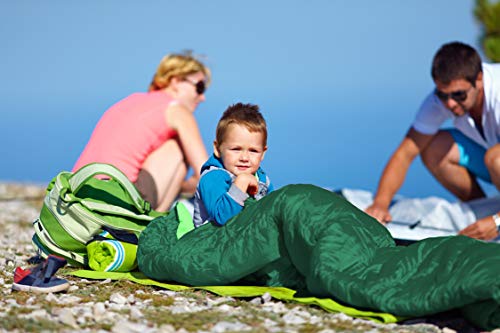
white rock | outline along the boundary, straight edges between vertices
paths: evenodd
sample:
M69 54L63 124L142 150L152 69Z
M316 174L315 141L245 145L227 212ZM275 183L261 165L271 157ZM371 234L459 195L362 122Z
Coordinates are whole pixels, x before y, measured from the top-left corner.
M367 333L379 333L379 330L377 328L373 328L368 331L365 332Z
M334 317L339 320L341 321L345 321L352 322L353 320L353 318L343 313L338 313L334 314Z
M93 317L93 304L84 304L78 308L78 315L83 317L92 319Z
M306 323L307 322L305 319L298 315L292 312L289 312L282 317L282 319L286 324L293 325L301 325Z
M53 293L49 293L45 298L45 301L50 302L57 302L58 300L58 299Z
M158 333L176 333L176 329L172 325L168 324L162 324L158 329Z
M115 311L119 312L123 310L125 310L130 306L127 304L123 304L111 303L107 306L108 310Z
M278 314L285 313L289 311L286 307L282 302L269 302L263 304L262 309L265 311L272 312Z
M267 332L272 333L282 333L283 331L283 329L279 327L269 327L268 329L267 327ZM288 330L284 332L290 333L294 333L296 331Z
M58 303L59 304L67 305L71 304L75 304L80 303L81 299L79 297L71 295L63 295L59 298Z
M263 326L266 327L273 327L277 325L278 324L274 321L268 318L265 318L264 321Z
M138 309L136 307L132 307L130 311L130 315L131 319L136 320L140 319L144 317L143 313Z
M263 304L263 299L260 297L256 297L249 301L249 303L255 305L259 305Z
M206 298L206 303L213 306L226 302L233 302L234 300L234 298L230 297L218 297L214 299L210 298Z
M84 325L86 323L86 319L85 316L78 316L76 320L79 325Z
M270 294L270 293L267 292L265 293L261 296L263 303L265 303L271 301L272 297Z
M445 327L442 329L442 333L456 333L456 331L447 327ZM496 333L500 333L500 329L496 329L496 330L494 330L490 333L495 333L495 331L497 331Z
M6 302L4 303L6 303L10 306L17 307L19 306L16 300L14 299L8 299L4 301Z
M153 294L161 295L165 295L171 297L177 296L178 292L169 290L162 290L164 289L153 292Z
M73 328L78 328L78 325L71 310L67 308L62 308L64 309L60 309L60 310L57 317L58 321Z
M99 322L103 320L105 316L106 312L106 308L104 304L105 303L100 302L95 304L94 305L92 309L93 317L96 322Z
M193 309L188 306L184 305L176 305L178 306L173 306L169 307L170 310L172 314L177 314L195 312Z
M127 298L126 298L119 293L113 293L110 297L109 301L112 303L121 304L126 304L128 303Z
M218 333L222 333L227 331L236 332L247 331L251 329L251 327L247 325L237 322L235 323L222 321L218 323L211 329L211 332Z
M29 314L29 317L34 318L43 318L48 316L48 314L46 310L44 309L39 309L34 311Z
M79 286L75 285L71 285L68 289L68 292L73 292L80 289Z
M235 308L231 306L230 306L227 304L223 304L217 307L218 312L219 311L224 312L230 312L234 311Z
M112 311L108 311L110 312L105 313L103 317L103 322L109 322L113 323L119 320L123 319L123 317L124 317L122 313L117 313Z
M135 323L125 320L119 320L113 327L111 331L111 332L116 333L145 333L153 331L147 326L142 324Z
M103 280L98 283L100 284L108 284L112 282L112 280L108 278L108 279Z

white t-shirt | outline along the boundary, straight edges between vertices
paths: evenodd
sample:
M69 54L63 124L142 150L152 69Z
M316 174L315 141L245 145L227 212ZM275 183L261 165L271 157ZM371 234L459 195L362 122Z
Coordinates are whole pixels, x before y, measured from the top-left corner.
M500 64L490 64L482 63L483 72L484 92L485 99L483 109L482 123L485 139L481 135L475 125L473 120L468 113L460 117L454 116L452 112L447 109L433 91L425 99L420 108L412 125L415 130L423 134L432 135L436 133L444 122L449 118L453 118L454 126L465 135L483 147L488 148L500 142Z

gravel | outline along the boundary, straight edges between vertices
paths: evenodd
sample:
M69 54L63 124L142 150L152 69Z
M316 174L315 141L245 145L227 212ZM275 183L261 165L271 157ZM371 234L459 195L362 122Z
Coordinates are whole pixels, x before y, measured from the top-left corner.
M66 293L36 295L23 292L11 291L14 267L29 267L27 260L35 254L31 243L32 229L31 222L38 217L45 188L41 185L0 183L0 332L118 332L122 333L185 332L319 332L323 333L344 332L477 332L460 318L435 321L439 326L427 323L421 323L410 325L382 324L367 320L353 318L341 313L330 313L317 307L283 302L274 299L268 294L251 299L240 299L229 297L222 297L202 291L177 292L139 285L125 281L95 281L76 278L66 274L73 268L64 268L57 275L69 280L71 287Z

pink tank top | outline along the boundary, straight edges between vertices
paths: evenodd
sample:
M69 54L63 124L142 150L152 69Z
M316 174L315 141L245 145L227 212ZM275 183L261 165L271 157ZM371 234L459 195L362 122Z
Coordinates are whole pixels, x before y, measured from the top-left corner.
M73 168L73 172L87 164L95 162L112 164L124 173L130 181L135 182L146 158L164 143L178 134L167 125L165 111L174 100L163 91L155 91L146 93L135 93L120 101L107 110L97 124L87 145Z

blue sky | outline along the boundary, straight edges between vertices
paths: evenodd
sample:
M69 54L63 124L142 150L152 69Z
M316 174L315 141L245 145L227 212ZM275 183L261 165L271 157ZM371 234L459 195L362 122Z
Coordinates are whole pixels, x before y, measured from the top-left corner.
M196 112L205 143L210 148L218 118L228 105L239 101L259 104L269 126L269 150L263 165L277 187L290 183L309 183L332 188L348 187L375 190L379 176L389 156L404 135L422 99L433 88L429 66L435 51L445 42L459 40L477 47L480 28L472 15L474 0L349 1L343 0L299 1L176 1L17 1L3 1L0 5L0 36L3 45L0 54L0 107L2 118L0 125L0 180L46 183L60 171L71 169L101 114L113 103L135 91L145 91L160 59L166 53L189 49L206 56L206 62L213 71L213 83L206 94L207 100ZM449 196L416 161L400 193L410 196Z

